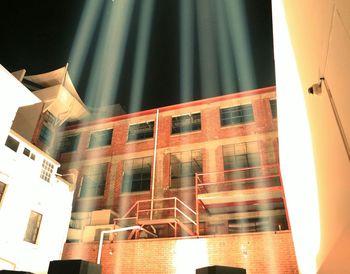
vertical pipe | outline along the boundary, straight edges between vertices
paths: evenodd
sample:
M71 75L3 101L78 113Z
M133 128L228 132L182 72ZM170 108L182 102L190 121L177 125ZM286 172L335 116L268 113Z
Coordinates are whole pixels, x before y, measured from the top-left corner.
M154 197L154 189L155 181L156 163L157 144L158 138L158 131L159 113L159 109L157 109L156 116L155 134L154 143L153 163L152 176L152 181L151 200L151 209L150 218L152 221L153 217Z
M196 232L198 238L199 235L199 216L198 199L198 175L199 174L195 173L195 200L196 206L195 204L196 208Z

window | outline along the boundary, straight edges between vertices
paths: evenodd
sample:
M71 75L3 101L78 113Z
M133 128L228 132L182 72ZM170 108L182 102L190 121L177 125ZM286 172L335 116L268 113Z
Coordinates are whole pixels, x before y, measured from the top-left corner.
M151 168L152 164L152 157L144 157L146 158L141 158L129 160L124 161L124 170L122 186L122 192L127 192L150 191Z
M0 204L2 200L2 196L3 197L5 190L6 186L7 185L1 182L0 183Z
M260 155L258 151L258 146L257 142L244 142L246 143L241 143L223 146L224 170L228 170L237 169L260 166ZM247 170L234 171L225 173L225 179L230 180L245 178L255 177L259 175L260 169L249 169Z
M54 127L58 126L60 124L60 120L55 117L51 112L47 111L46 111L43 116L43 119L47 125Z
M174 134L199 130L201 129L201 113L192 113L194 114L189 114L178 116L172 117L172 132L170 133Z
M150 122L148 122L131 125L129 126L128 137L128 141L141 140L151 138L153 138L154 125L154 121Z
M53 135L53 134L52 130L47 127L48 126L43 125L40 132L39 137L39 141L46 146L49 146L51 142Z
M106 177L107 169L107 163L103 163L98 165L86 168L86 170L83 175L81 187L79 196L82 197L90 197L103 196L104 194Z
M89 144L88 148L94 148L99 147L106 146L111 144L112 138L113 129L109 129L105 130L97 131L92 133L91 132Z
M171 188L177 188L189 186L193 186L195 178L195 173L202 173L202 158L200 149L191 151L176 153L171 154L171 167L170 165L171 173Z
M272 118L277 118L277 104L276 100L270 100L270 107L272 115Z
M103 231L110 230L110 228L103 228L101 229L96 229L95 232L94 240L97 241L99 241L101 236L101 232ZM108 241L110 236L110 233L105 233L103 239L104 241Z
M63 137L63 138L60 145L60 152L63 153L76 151L77 149L80 137L80 135L76 134L78 135L72 135Z
M17 152L19 146L19 142L17 140L10 136L8 136L6 141L5 144L8 147L15 152Z
M23 154L33 160L35 160L35 154L32 153L28 148L24 148L23 153Z
M31 211L30 217L28 223L25 235L24 240L25 241L35 244L37 241L37 239L41 223L42 217L42 215L34 211Z
M50 182L50 181L54 166L53 164L46 160L43 160L41 174L40 173L40 178L48 182Z
M255 121L254 120L252 105L250 104L248 105L243 105L227 108L220 109L220 112L221 126L240 124L251 122Z

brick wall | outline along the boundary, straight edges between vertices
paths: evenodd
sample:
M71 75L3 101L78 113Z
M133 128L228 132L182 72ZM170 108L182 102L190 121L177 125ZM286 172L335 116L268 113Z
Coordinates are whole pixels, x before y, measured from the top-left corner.
M248 274L279 273L298 273L298 271L291 234L289 231L276 232L278 233L270 232L247 234L211 236L198 238L180 239L152 239L144 240L120 241L111 244L106 242L103 247L102 258L102 264L103 274L128 273L150 273L154 274L159 273L179 273L183 274L188 273L195 273L195 269L209 265L222 265L245 268ZM98 242L85 244L73 243L66 244L64 250L62 259L81 259L96 262L98 247ZM112 250L113 254L108 253Z

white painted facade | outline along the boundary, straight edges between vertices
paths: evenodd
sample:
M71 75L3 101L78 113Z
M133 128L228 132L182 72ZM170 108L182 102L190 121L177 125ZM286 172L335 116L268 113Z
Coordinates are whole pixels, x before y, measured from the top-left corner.
M0 110L1 114L0 133L0 182L5 184L5 190L0 201L0 269L7 269L27 271L35 273L47 273L48 266L50 261L60 259L66 238L69 225L73 195L68 183L55 175L60 164L15 132L10 129L18 107L37 103L41 101L35 96L0 65ZM31 211L42 214L42 218L37 238L35 243L31 243L24 240ZM47 181L41 178L42 164L44 160L53 165L51 176ZM9 135L19 143L16 151L9 148L5 143ZM29 157L22 153L25 148L30 151ZM30 158L31 154L35 155L35 159Z

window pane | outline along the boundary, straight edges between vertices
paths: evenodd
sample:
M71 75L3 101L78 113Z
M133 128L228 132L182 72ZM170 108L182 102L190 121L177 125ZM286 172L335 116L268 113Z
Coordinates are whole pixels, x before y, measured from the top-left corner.
M141 140L151 138L153 138L154 126L154 122L152 121L153 122L149 122L131 125L129 126L128 137L128 141Z
M30 217L28 222L26 231L25 235L24 240L25 241L35 244L37 241L37 239L41 223L42 217L42 215L34 211L31 211Z
M201 114L199 113L195 113L191 114L188 114L180 116L172 117L172 134L187 132L195 131L201 129Z
M77 150L78 144L79 144L80 136L81 135L70 135L72 136L67 136L62 139L60 147L60 151L61 153L70 152Z
M220 114L221 126L224 126L238 124L246 123L254 121L253 111L252 106L251 104L247 105L244 105L232 107L228 108L220 109Z
M151 171L152 161L152 157L144 157L146 158L141 158L130 160L124 161L124 171L122 187L122 192L131 192L146 191L150 190Z
M111 144L112 138L113 129L107 129L109 130L104 130L91 133L90 137L89 146L87 147L92 148L106 146Z
M86 168L86 172L85 170L82 180L82 183L80 191L80 197L90 197L103 196L104 194L106 177L107 169L107 164L102 164L95 166Z
M6 141L5 144L8 147L15 152L17 152L19 146L19 142L12 137L10 136L8 136Z

